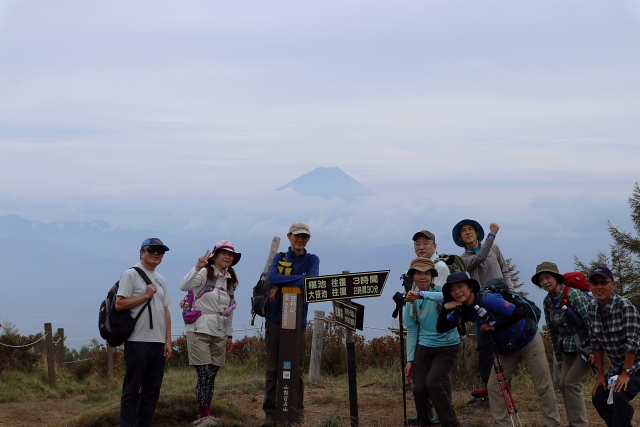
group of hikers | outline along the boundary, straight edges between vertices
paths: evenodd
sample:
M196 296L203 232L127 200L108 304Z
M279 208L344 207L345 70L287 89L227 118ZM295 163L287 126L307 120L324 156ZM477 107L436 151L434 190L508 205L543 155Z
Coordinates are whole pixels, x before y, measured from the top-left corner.
M461 256L467 271L453 271L437 253L436 235L426 230L418 231L413 237L416 258L412 260L407 272L404 319L407 330L407 361L404 373L408 381L412 381L417 416L411 424L421 426L440 425L450 427L465 425L458 420L452 401L451 372L457 359L461 333L466 333L465 322L472 322L475 326L479 373L485 388L471 391L474 397L488 400L496 426L503 427L522 425L511 389L511 377L523 360L526 364L537 395L545 427L562 427L551 374L538 324L535 305L514 291L507 263L495 242L500 226L495 223L490 224L486 238L482 227L477 221L466 219L454 225L452 232L453 241L465 250ZM594 407L609 427L631 427L634 410L630 402L640 390L640 313L631 302L615 293L616 285L612 272L605 266L596 266L587 276L576 271L563 276L555 263L545 261L538 265L531 281L547 293L543 302L546 321L557 366L557 381L564 403L569 426L584 427L589 425L583 388L593 369L598 374L591 398ZM573 283L580 277L584 283L583 289ZM610 362L608 370L604 369L605 352Z
M453 272L437 253L436 236L425 229L412 236L416 255L407 272L407 293L403 295L404 323L407 327L407 362L403 374L412 382L417 415L415 426L461 426L452 403L451 371L457 358L464 322L475 322L479 371L484 387L471 393L476 397L488 400L497 426L515 426L514 415L520 420L510 388L510 378L522 360L526 363L539 399L545 426L561 427L561 420L543 344L537 325L523 306L510 302L501 292L484 292L487 286L513 288L507 264L495 241L500 226L492 222L487 236L479 222L467 219L459 222L452 230L453 241L465 250L461 257L465 268ZM537 268L532 283L548 292L544 302L544 310L559 372L558 381L570 426L588 426L583 387L594 366L598 376L592 397L593 405L609 427L631 426L634 411L630 402L640 390L640 315L631 302L615 293L616 283L610 270L604 266L595 267L588 276L591 295L566 284L555 263L543 262ZM133 268L121 276L116 305L117 310L130 310L132 316L138 318L134 331L124 344L126 369L121 400L121 427L151 426L161 387L165 363L172 355L170 299L165 279L155 270L169 249L159 238L148 238L141 244L138 267L148 275L147 280ZM189 292L181 304L186 325L189 362L198 373L195 391L199 419L209 417L216 375L225 362L225 356L232 341L233 312L237 305L234 295L239 282L233 267L242 259L232 242L223 239L199 258L181 283L180 290ZM319 276L319 258L305 250L311 236L309 224L296 221L288 230L289 249L273 257L268 277L272 286L266 319L265 336L268 355L263 408L265 415L261 427L276 426L277 388L280 351L281 293L282 286L304 288L305 276ZM304 424L304 383L301 376L294 410L297 423ZM305 302L301 329L300 365L304 359L304 340L308 306ZM604 370L605 352L610 362L608 372Z

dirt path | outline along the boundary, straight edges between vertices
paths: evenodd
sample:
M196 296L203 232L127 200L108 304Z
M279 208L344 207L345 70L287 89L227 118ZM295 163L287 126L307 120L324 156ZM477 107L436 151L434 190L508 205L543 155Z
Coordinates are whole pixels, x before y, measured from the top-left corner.
M65 400L39 400L22 402L0 403L0 426L5 427L20 427L49 426L63 419L75 416L81 413L83 406L77 398Z
M66 400L40 400L6 403L0 404L0 427L52 427L64 419L77 416L87 409L86 405L81 403L83 396ZM358 387L359 417L360 425L364 427L385 427L402 426L403 409L401 393L390 393L386 387L376 383L362 385ZM333 417L341 421L341 425L349 425L350 413L349 409L348 386L319 387L307 386L306 391L306 427L316 426ZM249 427L259 426L263 418L261 395L236 394L238 395L225 395L224 400L230 400L245 410L248 415L242 424ZM478 408L470 412L460 414L461 421L490 415L487 408ZM412 408L413 402L408 400L408 417L414 416L415 412ZM188 426L190 422L183 425Z

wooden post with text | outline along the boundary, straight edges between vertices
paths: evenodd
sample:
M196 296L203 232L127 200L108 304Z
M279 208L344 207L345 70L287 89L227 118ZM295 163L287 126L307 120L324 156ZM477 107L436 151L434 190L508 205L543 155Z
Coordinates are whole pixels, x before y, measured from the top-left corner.
M348 365L350 413L351 427L359 427L357 387L355 342L352 335L355 329L363 330L364 306L351 302L351 298L377 297L381 295L390 272L389 270L371 272L353 273L346 271L339 275L321 276L305 278L305 302L333 301L335 318L337 323L346 328L346 341Z

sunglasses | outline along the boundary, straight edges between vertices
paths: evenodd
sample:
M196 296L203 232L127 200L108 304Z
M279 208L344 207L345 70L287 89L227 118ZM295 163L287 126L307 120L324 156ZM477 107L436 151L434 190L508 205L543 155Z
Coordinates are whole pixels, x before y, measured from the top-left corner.
M144 250L148 253L153 254L165 255L165 250L161 248L159 248L149 247Z
M590 283L591 285L596 286L600 285L601 286L605 286L612 282L611 280L607 280L603 281L591 280Z

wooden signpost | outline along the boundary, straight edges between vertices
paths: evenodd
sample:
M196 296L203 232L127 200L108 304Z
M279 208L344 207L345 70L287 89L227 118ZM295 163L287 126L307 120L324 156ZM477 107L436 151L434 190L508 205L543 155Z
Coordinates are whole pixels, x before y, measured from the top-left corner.
M350 411L351 427L359 427L357 387L355 342L352 335L355 329L363 330L364 306L350 301L351 298L357 298L376 297L381 295L390 272L389 270L369 272L353 273L344 270L342 274L335 275L311 277L305 278L305 298L307 302L333 301L336 322L346 328L347 363L348 367Z
M376 297L381 296L385 284L390 272L388 269L383 271L379 271L356 273L346 273L335 275L309 277L305 278L305 299L307 303L326 301L330 301L346 299Z
M364 316L364 306L347 300L334 300L333 303L334 315L336 323L352 331L359 330L363 330Z
M381 295L390 272L390 270L358 273L344 272L338 275L306 277L304 290L296 287L282 287L282 318L280 336L277 399L276 424L282 426L289 426L299 423L301 414L297 413L299 390L302 385L301 362L304 348L303 321L304 302L334 301L335 307L334 311L338 312L339 323L347 329L347 354L348 358L351 420L352 427L358 427L357 389L355 357L355 343L353 339L353 330L363 328L364 309L362 305L350 302L351 298L377 297Z
M297 410L300 406L298 401L302 378L301 366L302 362L302 353L304 349L304 340L302 324L303 318L303 308L302 289L295 287L282 287L282 318L280 334L277 404L276 419L280 426L290 426L299 423L300 415Z

